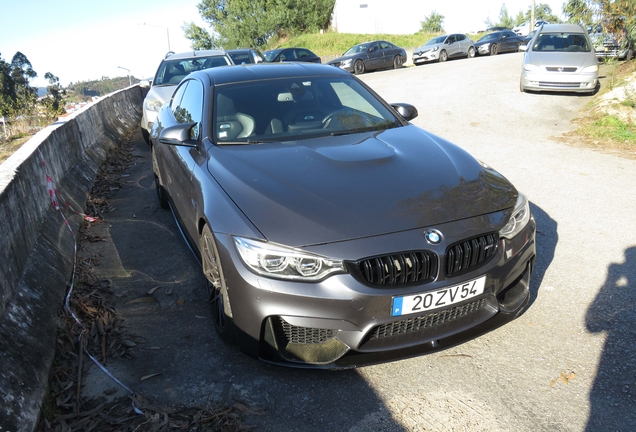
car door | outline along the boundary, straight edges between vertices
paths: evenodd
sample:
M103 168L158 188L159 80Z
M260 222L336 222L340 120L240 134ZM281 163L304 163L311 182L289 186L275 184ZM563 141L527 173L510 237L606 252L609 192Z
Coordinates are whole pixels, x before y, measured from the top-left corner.
M458 50L458 55L465 56L468 51L469 46L468 39L465 35L459 34L456 35L457 40Z
M502 42L500 51L516 51L519 43L518 38L515 33L510 31L506 31L502 33Z
M196 230L196 209L192 199L194 190L199 186L194 185L192 171L195 165L195 161L199 155L197 144L200 140L203 103L203 85L198 81L192 78L179 86L171 102L170 109L176 123L181 124L196 123L190 130L190 146L165 145L166 149L170 155L165 159L167 164L165 172L169 174L167 179L164 179L164 184L173 202L175 210L187 235L195 241L198 237Z
M377 69L383 67L384 60L384 56L381 48L379 42L373 42L369 47L367 51L367 69L372 70Z
M392 67L394 58L397 53L396 47L390 43L385 41L379 42L383 57L383 62L381 67L385 68L386 67Z
M446 41L447 45L446 46L446 50L449 58L456 57L458 54L459 48L459 44L457 40L457 35L452 34L448 37Z

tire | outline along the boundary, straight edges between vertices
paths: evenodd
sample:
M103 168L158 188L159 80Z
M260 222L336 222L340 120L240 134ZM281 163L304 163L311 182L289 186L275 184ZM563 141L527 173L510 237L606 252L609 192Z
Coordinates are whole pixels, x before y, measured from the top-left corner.
M476 53L475 52L475 48L470 46L467 54L467 58L474 58Z
M151 151L152 165L154 178L154 182L157 195L161 208L169 209L169 203L167 194L163 186L161 186L158 175L158 166L155 153L154 146L151 146Z
M142 136L144 140L147 144L150 144L149 132L146 130L142 128L141 129Z
M519 89L520 87L520 92L525 93L525 90L522 83L522 80L520 80Z
M403 64L402 57L399 55L397 55L394 59L393 63L393 67L394 69L398 69L402 68Z
M357 75L363 74L365 71L365 66L363 61L359 59L355 61L354 66L354 73Z
M200 247L202 266L204 275L206 282L206 292L214 327L216 332L223 341L227 343L234 343L236 340L236 329L232 319L225 313L225 307L227 292L222 266L214 236L207 223L203 228L200 239Z
M492 44L490 48L490 55L492 56L497 55L498 51L498 45L496 44Z
M447 52L444 50L443 49L440 53L438 61L440 62L444 62L447 61L448 57Z

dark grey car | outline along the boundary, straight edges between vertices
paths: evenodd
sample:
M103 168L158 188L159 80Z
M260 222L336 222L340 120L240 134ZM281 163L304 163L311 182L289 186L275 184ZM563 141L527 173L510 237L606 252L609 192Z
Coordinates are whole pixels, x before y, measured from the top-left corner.
M180 84L169 103L162 108L151 134L153 165L160 204L172 208L184 234L202 261L216 330L225 341L236 341L244 352L268 362L300 367L346 368L415 356L449 347L478 336L520 315L529 299L529 282L535 257L535 225L527 200L502 175L456 146L407 122L418 115L413 105L387 103L353 75L333 67L303 63L286 63L222 67L193 73Z
M510 52L517 52L525 37L516 34L510 30L504 30L487 34L478 40L474 45L479 55L495 55L499 53Z
M363 43L356 45L347 50L342 56L331 61L328 64L356 74L361 74L369 71L387 68L392 68L397 69L401 68L407 59L406 51L390 42L380 40Z

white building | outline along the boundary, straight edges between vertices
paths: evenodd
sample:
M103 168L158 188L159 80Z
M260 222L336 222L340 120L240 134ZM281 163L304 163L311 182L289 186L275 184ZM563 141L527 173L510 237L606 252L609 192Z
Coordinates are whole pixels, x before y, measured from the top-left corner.
M373 34L413 34L421 30L421 23L430 12L431 4L423 0L336 0L332 20L332 27L340 33Z

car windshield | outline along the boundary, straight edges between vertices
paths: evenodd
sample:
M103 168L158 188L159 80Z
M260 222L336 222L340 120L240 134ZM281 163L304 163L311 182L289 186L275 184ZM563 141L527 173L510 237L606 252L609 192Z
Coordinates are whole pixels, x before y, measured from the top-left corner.
M446 40L447 36L439 36L428 41L425 45L426 46L438 44L442 43Z
M363 43L365 44L360 44L352 47L346 51L343 55L348 55L360 53L363 53L367 51L370 44L368 43Z
M214 107L212 114L215 143L220 144L255 144L264 142L291 141L321 136L338 135L372 131L378 131L401 126L402 122L381 102L361 84L351 76L330 76L328 77L301 77L272 79L215 86L214 95Z
M588 40L583 33L541 33L535 40L532 49L534 51L557 52L590 52L591 50Z
M153 81L153 85L176 85L187 75L192 72L199 70L220 66L230 65L232 63L223 55L217 55L213 56L171 60L169 59L163 61L160 66Z
M500 35L500 33L492 33L485 35L476 42L484 42L486 41L498 39Z

